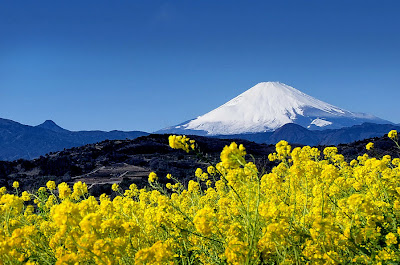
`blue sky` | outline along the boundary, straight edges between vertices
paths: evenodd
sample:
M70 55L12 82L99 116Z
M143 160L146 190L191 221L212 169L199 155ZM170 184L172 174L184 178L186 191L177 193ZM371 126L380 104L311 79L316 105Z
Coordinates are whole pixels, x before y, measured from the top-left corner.
M38 125L48 118L69 130L143 130L149 132L199 116L215 108L261 81L280 81L331 104L356 112L366 112L394 122L400 123L400 8L398 1L209 1L72 1L0 1L0 117L14 120L29 125Z

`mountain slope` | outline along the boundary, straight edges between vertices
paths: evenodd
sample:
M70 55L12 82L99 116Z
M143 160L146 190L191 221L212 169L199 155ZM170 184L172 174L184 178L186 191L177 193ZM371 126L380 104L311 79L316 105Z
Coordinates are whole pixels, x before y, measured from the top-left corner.
M151 171L156 172L159 177L159 182L165 184L170 181L165 177L169 173L186 184L193 178L196 168L200 167L206 170L208 164L201 162L196 154L170 148L167 135L149 135L130 140L106 141L68 149L58 152L50 153L32 160L0 161L0 187L5 186L10 189L14 181L19 181L21 189L28 190L33 190L45 185L48 180L54 180L58 183L67 182L72 186L73 182L82 181L88 184L91 195L98 196L104 192L111 194L111 185L116 182L124 189L128 188L131 183L136 183L140 188L148 185L148 175ZM247 153L254 155L247 159L256 159L255 164L270 169L275 163L267 160L267 155L274 151L274 146L245 141L237 139L237 143L245 145ZM193 138L200 147L203 152L207 153L207 158L214 163L218 162L222 148L230 144L231 140L194 136Z
M297 124L309 129L315 130L324 129L334 129L361 124L365 122L382 123L392 123L371 115L363 113L355 113L342 109L319 100L307 95L292 87L279 82L264 82L256 85L219 107L197 118L176 126L164 129L156 133L181 133L203 135L225 135L273 131L289 123Z
M107 141L64 150L59 152L51 153L33 160L0 161L0 185L12 189L13 181L19 181L22 190L32 190L45 185L48 180L54 180L58 183L66 182L71 185L75 182L80 181L87 182L91 195L98 196L103 193L112 194L111 185L118 182L123 189L128 188L131 183L136 183L140 188L148 185L147 177L150 171L156 172L159 177L159 182L165 184L170 181L165 177L169 173L187 185L189 180L195 178L194 171L199 167L206 171L208 164L201 161L196 154L170 148L168 141L168 135L149 135L130 140ZM275 151L275 146L239 140L227 139L218 139L211 137L191 136L213 164L220 160L220 153L224 146L234 141L245 146L247 154L246 159L255 163L259 169L263 169L269 172L276 163L268 160L268 154ZM367 152L372 156L381 157L385 155L390 155L394 158L400 156L399 151L392 140L385 136L378 138L368 139L338 146L339 153L344 155L348 162ZM375 148L371 151L367 151L365 147L368 142L374 142ZM298 126L291 124L292 128L288 125L287 129L292 129ZM324 146L319 146L319 150L323 150ZM319 131L312 131L315 135ZM298 145L292 145L293 149Z
M317 136L315 131L309 130L299 125L291 123L288 123L283 126L275 131L269 138L266 142L274 144L279 142L281 140L285 140L293 144L300 144L314 146L319 144L321 140Z
M230 135L218 135L212 137L226 139L244 139L258 143L275 144L281 140L285 140L292 144L298 144L315 146L318 145L331 145L346 144L357 141L363 140L368 138L381 137L388 133L389 131L394 130L400 131L400 125L384 124L364 123L360 125L355 125L350 127L346 127L338 129L316 130L310 130L296 124L291 123L285 125L273 132L254 133Z
M145 132L135 131L130 132L116 131L105 132L101 131L80 131L76 132L63 129L52 121L47 121L40 125L36 126L32 126L24 125L14 121L0 118L0 160L13 160L22 158L27 159L32 159L50 152L62 150L65 148L75 147L98 142L105 140L134 139L140 136L149 135Z
M348 128L344 128L336 130L331 130L316 132L320 140L319 144L324 145L334 145L353 142L369 138L377 137L381 137L389 132L389 131L394 130L400 131L400 126L393 125L389 124L381 124L365 123L361 125L356 125Z

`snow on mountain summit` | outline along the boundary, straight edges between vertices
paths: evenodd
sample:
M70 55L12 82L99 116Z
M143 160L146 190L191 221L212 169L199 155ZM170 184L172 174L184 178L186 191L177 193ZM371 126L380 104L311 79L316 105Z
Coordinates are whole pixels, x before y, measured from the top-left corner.
M204 134L213 135L251 133L269 131L275 130L288 123L296 123L306 128L313 129L340 128L360 124L364 122L385 123L390 123L374 116L362 113L354 113L329 104L314 98L288 85L278 82L263 82L256 85L229 101L217 108L199 117L181 125L166 129L167 130L177 132L181 130L190 132L192 134Z
M304 115L304 106L310 106L329 113L341 115L345 112L340 109L313 98L287 85L277 82L264 82L258 84L216 109L189 122L185 128L193 130L204 130L212 134L230 134L233 132L237 133L267 131L274 130L282 126L287 123L292 123L298 115Z

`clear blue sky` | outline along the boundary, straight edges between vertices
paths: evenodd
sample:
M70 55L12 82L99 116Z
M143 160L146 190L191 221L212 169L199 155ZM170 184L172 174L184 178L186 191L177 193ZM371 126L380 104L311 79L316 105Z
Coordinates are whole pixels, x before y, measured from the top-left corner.
M29 125L38 125L48 118L69 130L143 130L149 132L199 116L220 105L259 82L266 81L281 81L319 99L351 111L369 113L400 124L400 1L226 1L222 0L180 1L81 1L28 0L24 1L0 1L0 117L14 120Z

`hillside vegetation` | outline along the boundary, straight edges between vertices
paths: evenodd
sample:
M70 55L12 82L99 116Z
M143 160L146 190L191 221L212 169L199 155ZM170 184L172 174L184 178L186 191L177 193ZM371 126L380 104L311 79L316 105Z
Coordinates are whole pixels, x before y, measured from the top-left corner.
M400 262L399 240L400 236L400 159L379 153L384 146L392 149L385 139L378 139L363 146L364 154L350 160L338 152L338 147L325 147L322 151L317 148L307 146L294 148L284 141L278 142L273 153L269 153L268 160L277 164L272 169L265 171L248 159L246 147L233 142L223 147L219 162L214 165L209 156L205 155L195 140L180 136L169 136L169 146L195 156L205 162L205 169L198 168L187 186L170 173L165 176L167 183L162 183L155 171L148 174L148 186L141 189L133 183L125 191L116 183L111 186L116 195L113 199L104 194L97 199L89 194L87 185L78 180L71 189L65 182L56 185L55 181L48 181L46 185L33 192L21 191L19 182L15 181L10 192L4 187L0 189L1 220L0 233L0 259L3 264L175 264L392 264ZM388 136L399 149L397 131L391 131ZM358 150L342 146L342 150L353 156Z

